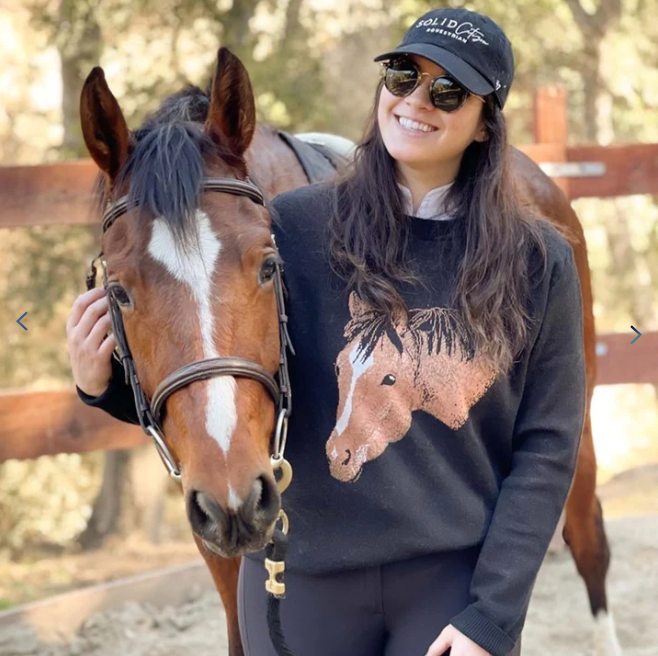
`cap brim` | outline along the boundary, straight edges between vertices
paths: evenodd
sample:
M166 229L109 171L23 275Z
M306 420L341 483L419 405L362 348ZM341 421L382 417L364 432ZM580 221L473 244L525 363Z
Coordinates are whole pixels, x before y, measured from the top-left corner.
M403 54L416 55L426 58L441 67L469 91L473 94L483 96L494 92L494 88L477 70L449 51L431 44L418 43L399 47L392 51L378 56L373 60L376 62L388 59Z

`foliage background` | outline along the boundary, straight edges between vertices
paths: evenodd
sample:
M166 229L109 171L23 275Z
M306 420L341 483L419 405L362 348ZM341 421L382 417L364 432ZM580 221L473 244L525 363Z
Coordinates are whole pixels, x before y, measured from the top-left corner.
M412 20L431 7L464 6L486 13L502 25L514 45L518 72L506 111L513 143L531 142L531 92L539 84L564 84L569 92L569 134L571 143L658 142L658 0L519 0L515 3L407 0L67 0L0 0L0 165L26 165L85 156L78 123L77 106L81 83L92 66L101 64L131 126L136 127L164 98L188 81L205 87L219 46L227 45L243 59L252 77L260 119L292 131L328 131L358 140L371 104L378 70L372 57L398 41ZM64 328L70 305L83 288L85 269L99 238L96 226L0 230L0 387L37 389L72 385ZM629 332L629 323L646 330L657 329L658 267L658 197L638 196L612 200L580 200L574 204L585 226L594 281L597 330ZM16 558L24 547L45 542L69 546L86 524L101 478L102 454L62 456L0 466L0 556ZM654 386L597 387L594 404L595 434L601 481L620 470L648 460L658 461L656 394ZM14 331L16 318L27 311L34 331Z

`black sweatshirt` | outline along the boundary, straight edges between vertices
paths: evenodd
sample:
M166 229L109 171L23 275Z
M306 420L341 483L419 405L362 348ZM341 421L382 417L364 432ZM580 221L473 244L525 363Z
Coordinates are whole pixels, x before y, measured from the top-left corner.
M291 337L297 354L289 363L294 402L285 454L294 471L292 484L283 495L283 506L290 519L289 571L316 573L381 564L436 552L481 547L471 586L471 604L451 620L451 624L495 656L504 656L514 647L523 627L533 586L572 484L584 418L586 391L580 286L571 246L555 228L547 224L548 269L533 276L529 310L536 321L529 332L529 341L510 374L494 376L470 346L469 332L447 304L463 245L463 223L459 217L439 222L405 216L409 232L408 258L424 284L398 286L411 311L406 325L392 326L353 295L347 296L344 283L330 270L327 253L330 186L323 183L280 194L271 205L278 215L273 230L285 267ZM79 392L83 400L125 421L136 422L133 399L116 362L109 390L95 400ZM247 557L263 560L264 551Z

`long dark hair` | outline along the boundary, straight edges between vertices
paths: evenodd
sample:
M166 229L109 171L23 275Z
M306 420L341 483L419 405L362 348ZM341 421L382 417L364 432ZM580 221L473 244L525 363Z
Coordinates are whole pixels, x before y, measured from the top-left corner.
M538 249L541 267L545 270L546 249L541 222L548 221L522 204L512 177L505 118L490 95L483 107L483 118L488 136L485 142L473 142L465 151L458 174L445 201L464 224L462 256L450 305L460 311L473 340L473 348L499 372L509 372L516 357L525 346L531 317L528 308L531 274L528 267L531 250ZM353 163L336 179L333 211L330 220L330 252L333 269L347 282L347 291L355 291L364 301L387 315L390 321L401 312L406 316L409 311L395 284L421 282L411 271L405 258L407 235L395 161L388 153L382 139L377 118L377 109L382 87L381 81L375 95L375 103L362 141L357 147Z

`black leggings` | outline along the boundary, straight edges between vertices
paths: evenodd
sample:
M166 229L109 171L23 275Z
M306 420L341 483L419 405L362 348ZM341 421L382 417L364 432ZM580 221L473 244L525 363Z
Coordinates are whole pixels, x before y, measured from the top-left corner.
M301 656L425 656L427 649L453 617L469 604L469 588L478 550L465 551L428 555L404 561L323 575L303 575L285 572L286 596L280 603L282 630L294 655ZM238 589L238 605L240 632L246 656L277 656L269 638L266 617L267 594L264 585L267 574L262 563L243 557L240 571ZM520 656L520 638L509 656Z

